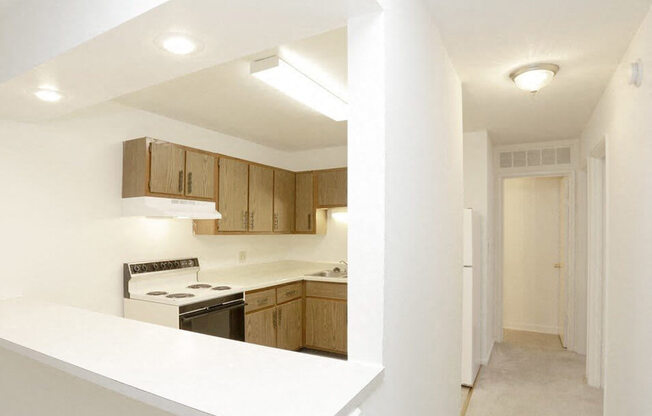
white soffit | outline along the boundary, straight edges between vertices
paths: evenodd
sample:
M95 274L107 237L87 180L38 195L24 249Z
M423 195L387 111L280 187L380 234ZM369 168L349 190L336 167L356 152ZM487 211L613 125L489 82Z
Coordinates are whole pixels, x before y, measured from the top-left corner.
M249 74L251 61L279 54L285 61L340 97L346 100L347 74L347 32L345 27L322 34L251 55L220 65L212 67L118 98L118 102L130 106L279 149L291 151L346 145L347 135L347 122L335 121L307 107Z
M123 95L244 56L344 26L349 18L380 9L375 0L353 0L307 1L269 0L262 2L255 0L171 0L31 70L0 84L0 118L28 121L36 121L58 117L79 109L110 100ZM199 53L184 57L172 56L158 48L155 39L166 32L186 32L203 42L203 50ZM65 99L56 104L40 102L34 99L32 92L42 84L54 87L65 93Z
M452 61L463 83L464 131L489 130L493 141L498 144L562 139L579 137L606 85L633 36L650 7L650 0L559 0L537 1L499 0L428 0ZM508 77L511 72L523 64L548 62L560 65L560 71L552 82L535 95L519 90Z

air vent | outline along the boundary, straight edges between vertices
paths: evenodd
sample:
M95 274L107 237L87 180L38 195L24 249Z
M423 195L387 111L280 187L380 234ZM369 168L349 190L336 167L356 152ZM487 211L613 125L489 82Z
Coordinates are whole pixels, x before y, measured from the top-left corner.
M556 158L557 164L570 164L571 162L571 156L570 147L563 147L561 148L557 148L556 151Z
M527 165L530 166L540 166L541 164L541 151L537 149L538 150L531 150L527 151Z
M511 168L512 166L512 153L510 152L501 152L500 155L500 168Z
M516 151L514 152L513 153L513 167L525 167L526 165L526 152L524 151Z
M547 149L543 149L542 152L542 164L545 165L554 165L556 162L556 154L555 149L549 148Z

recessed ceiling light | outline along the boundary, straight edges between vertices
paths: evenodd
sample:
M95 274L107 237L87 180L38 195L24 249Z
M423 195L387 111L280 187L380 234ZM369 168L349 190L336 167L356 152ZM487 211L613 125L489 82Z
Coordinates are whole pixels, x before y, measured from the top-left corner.
M510 77L518 88L531 92L536 92L550 83L559 70L559 66L554 64L544 63L546 64L538 64L528 65L520 68L510 74Z
M161 47L168 52L177 55L187 55L197 51L200 45L196 40L185 34L175 33L171 33L160 37L158 42Z
M347 110L348 106L346 102L307 76L288 64L277 56L273 56L252 62L250 69L252 75L292 98L336 121L347 120Z
M38 98L43 101L50 102L58 102L63 98L63 94L56 90L51 88L40 88L33 94Z

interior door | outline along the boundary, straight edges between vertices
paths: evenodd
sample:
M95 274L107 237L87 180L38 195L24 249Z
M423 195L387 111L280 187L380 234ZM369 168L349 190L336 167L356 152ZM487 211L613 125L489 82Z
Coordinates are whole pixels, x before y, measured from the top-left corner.
M186 178L185 195L193 197L213 199L215 194L215 165L215 159L212 155L196 152L186 151Z
M288 233L293 231L295 211L295 174L284 170L275 170L274 175L274 232Z
M249 232L273 232L273 206L274 174L273 169L266 167L253 164L249 166Z
M184 150L171 143L153 142L150 147L150 179L149 184L150 188L150 192L173 195L184 195L185 162L185 154Z
M560 184L560 207L559 236L560 240L559 245L559 299L558 332L563 346L567 347L568 315L568 299L567 295L568 291L568 281L569 275L567 253L567 247L569 223L569 196L568 177L562 177Z
M219 211L222 215L222 219L219 220L219 231L238 231L242 232L247 231L248 215L248 163L243 161L227 158L219 158L219 182L218 203Z
M504 183L503 282L503 323L505 328L553 334L559 334L560 270L557 266L560 262L560 198L561 178L557 177L507 178Z

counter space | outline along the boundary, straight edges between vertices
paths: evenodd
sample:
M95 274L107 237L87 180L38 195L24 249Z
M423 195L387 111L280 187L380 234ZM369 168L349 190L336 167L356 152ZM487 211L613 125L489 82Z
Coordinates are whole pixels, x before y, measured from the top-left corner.
M28 299L19 298L0 301L0 346L19 353L135 399L176 414L233 416L290 415L334 416L382 372L382 367L318 357L203 335L97 313L81 309Z
M306 276L308 274L317 272L335 267L346 267L343 265L335 263L292 261L280 261L278 262L266 263L237 266L219 269L209 269L200 271L199 276L199 280L215 284L230 285L229 284L242 286L246 291L303 280L318 281L336 283L347 283L347 278L337 278Z

